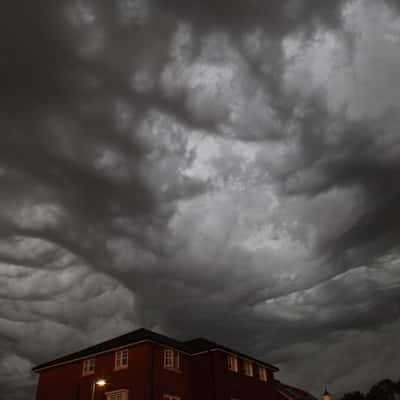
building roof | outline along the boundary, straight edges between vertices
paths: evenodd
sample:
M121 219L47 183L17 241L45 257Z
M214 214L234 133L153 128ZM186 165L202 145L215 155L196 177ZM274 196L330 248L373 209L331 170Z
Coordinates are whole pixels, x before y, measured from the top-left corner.
M32 369L34 372L54 366L81 359L86 358L90 356L126 346L135 344L139 342L148 341L158 343L167 346L175 348L181 351L192 355L206 351L217 350L221 350L226 352L235 354L241 357L249 359L274 371L278 371L278 368L263 361L258 360L203 338L198 338L183 342L168 337L143 328L137 330L97 344L95 345L42 364L36 366Z
M317 400L314 396L307 392L301 389L297 388L284 384L278 380L274 380L274 385L275 387L286 399L291 400Z
M264 365L265 367L274 371L279 371L279 368L260 360L254 358L227 347L208 340L203 338L198 338L183 342L188 345L191 349L193 354L217 349L234 354L240 357L248 359L254 361L255 363Z
M194 338L196 339L189 340L185 342L184 343L189 346L194 353L200 353L206 351L208 351L217 347L216 343L213 342L203 338Z
M189 348L181 342L175 340L160 334L158 334L149 330L141 328L137 330L97 344L93 346L78 351L56 359L39 365L33 368L33 371L35 371L71 361L84 358L89 356L125 346L143 341L153 341L164 345L173 347L185 352L189 352Z

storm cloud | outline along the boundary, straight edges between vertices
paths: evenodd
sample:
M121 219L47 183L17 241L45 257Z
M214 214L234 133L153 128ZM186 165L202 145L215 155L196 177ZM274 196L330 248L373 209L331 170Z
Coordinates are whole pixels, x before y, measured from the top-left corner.
M184 339L202 335L280 366L279 378L319 394L326 385L338 396L346 390L365 389L380 378L397 378L400 315L399 206L400 144L399 126L400 8L397 1L348 0L323 2L296 0L274 1L178 0L70 0L15 3L7 0L1 5L0 20L0 384L13 400L31 399L36 381L29 370L34 365L141 326Z

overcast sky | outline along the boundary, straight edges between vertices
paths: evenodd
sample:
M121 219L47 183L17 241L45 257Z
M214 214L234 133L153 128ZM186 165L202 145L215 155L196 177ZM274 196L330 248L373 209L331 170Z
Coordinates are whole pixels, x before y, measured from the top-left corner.
M3 1L0 7L0 387L10 400L32 400L37 379L29 372L33 365L143 326L184 340L201 335L280 366L277 378L320 395L326 384L336 396L348 390L365 389L382 377L399 379L400 352L400 208L400 109L400 3L396 0L201 0L69 0Z

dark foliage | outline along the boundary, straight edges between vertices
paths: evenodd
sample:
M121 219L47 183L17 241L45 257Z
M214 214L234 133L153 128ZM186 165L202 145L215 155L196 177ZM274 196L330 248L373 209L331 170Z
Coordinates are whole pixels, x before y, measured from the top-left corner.
M342 398L342 400L364 400L365 398L364 394L359 391L355 391L353 392L345 393L345 394Z
M396 400L400 395L400 380L396 383L388 379L385 379L371 387L368 393L364 394L359 391L345 393L341 400Z

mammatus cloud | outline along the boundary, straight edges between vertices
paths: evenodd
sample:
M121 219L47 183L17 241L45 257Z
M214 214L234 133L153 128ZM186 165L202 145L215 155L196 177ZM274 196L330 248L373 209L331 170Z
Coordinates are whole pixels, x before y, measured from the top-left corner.
M316 1L237 1L234 7L226 1L134 0L100 1L68 0L19 6L7 1L0 12L0 43L4 60L0 64L0 185L0 311L0 379L12 399L31 399L35 381L29 372L32 365L141 326L184 338L202 335L266 359L282 367L281 378L318 393L327 384L337 395L348 389L365 388L382 377L397 378L395 347L399 329L399 216L397 208L400 142L398 132L400 15L397 1L332 1L326 4Z

